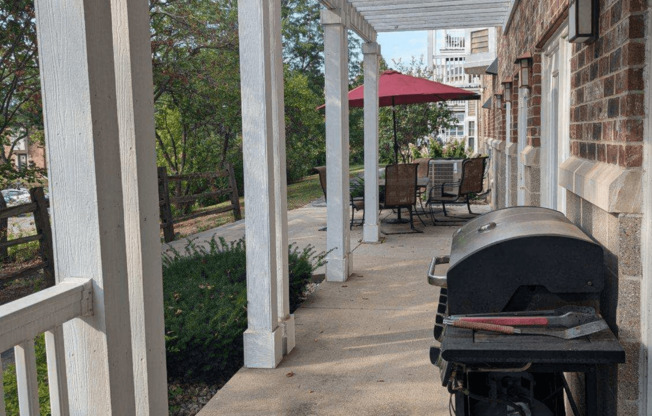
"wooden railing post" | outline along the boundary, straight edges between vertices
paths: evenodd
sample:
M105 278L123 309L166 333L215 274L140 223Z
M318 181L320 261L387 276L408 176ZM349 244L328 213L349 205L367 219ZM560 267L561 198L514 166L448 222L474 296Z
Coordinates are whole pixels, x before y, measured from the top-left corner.
M40 241L40 251L44 266L45 279L48 286L54 286L55 282L54 269L54 258L52 246L52 235L48 210L48 204L44 195L44 191L42 187L31 188L30 191L31 200L37 205L33 213L35 226L37 233L41 236Z
M171 209L170 200L168 176L166 167L158 167L159 202L160 210L160 217L164 234L164 240L166 243L174 240L175 233L174 232L174 226Z
M229 185L231 189L231 201L233 209L234 215L236 221L242 218L237 183L234 172L233 166L229 163L227 163L227 167L229 178Z
M8 239L8 218L0 218L0 243L6 243ZM0 262L8 258L8 247L0 247ZM2 195L0 195L0 211L7 208L6 204Z

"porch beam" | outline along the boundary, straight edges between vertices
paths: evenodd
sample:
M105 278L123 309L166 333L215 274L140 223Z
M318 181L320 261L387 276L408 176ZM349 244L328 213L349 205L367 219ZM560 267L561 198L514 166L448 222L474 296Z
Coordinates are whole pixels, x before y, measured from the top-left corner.
M347 280L350 273L352 257L350 251L349 222L349 205L350 201L349 184L349 116L348 93L348 41L345 20L333 11L322 9L321 20L324 31L326 122L326 155L328 199L327 208L327 249L329 253L327 258L326 273L327 280L342 282Z
M117 103L125 227L133 356L133 374L136 391L136 414L140 416L166 415L168 411L167 394L167 377L165 351L161 246L158 221L158 183L155 141L153 83L149 22L149 11L147 2L123 0L111 0Z
M374 42L363 43L364 67L364 181L365 185L364 192L364 203L365 221L363 231L363 241L367 243L378 243L380 234L379 225L379 197L378 174L378 150L379 146L378 131L379 101L378 93L380 46Z
M413 1L401 3L395 1L387 2L354 1L352 3L360 13L367 17L373 14L391 11L402 11L406 13L414 13L415 10L434 9L442 11L456 11L460 14L460 8L467 7L475 7L485 9L500 8L507 9L510 4L509 0L488 1L479 4L477 0L459 0L454 3L448 2L437 3L433 2L417 2Z
M71 414L95 414L99 411L106 414L132 415L136 414L131 338L128 269L126 251L119 132L117 109L111 6L110 2L79 0L60 2L36 0L36 16L49 182L51 199L56 282L85 276L93 280L93 315L74 319L63 325Z
M247 283L247 311L248 327L244 334L244 359L246 368L275 368L282 358L283 348L282 330L278 324L276 209L274 156L274 124L273 117L280 112L274 110L273 100L279 98L272 93L273 86L270 32L271 22L269 0L239 0L238 5L238 19L240 31L240 55L242 123L246 218L245 223Z
M425 30L452 29L460 28L460 22L456 20L454 21L439 21L441 22L426 21L403 23L378 23L374 25L378 32L418 31ZM464 23L465 28L475 28L492 27L500 24L500 20L488 20L478 20L477 21L465 20Z
M295 326L294 315L290 313L289 288L288 230L287 205L286 145L285 136L284 93L284 77L282 47L281 7L280 0L269 0L270 30L270 57L272 92L271 102L272 110L274 161L274 175L275 211L276 239L277 294L278 322L283 334L283 355L287 355L295 346Z
M348 0L319 0L327 9L336 14L342 19L344 24L359 35L364 41L371 42L376 42L377 34L374 28L356 8Z

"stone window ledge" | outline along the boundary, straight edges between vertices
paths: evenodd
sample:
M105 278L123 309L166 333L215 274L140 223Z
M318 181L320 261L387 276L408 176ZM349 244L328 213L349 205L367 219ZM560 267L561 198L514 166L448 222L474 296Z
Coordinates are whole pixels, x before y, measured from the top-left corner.
M488 142L491 147L499 151L504 151L505 145L505 141L498 139L489 139Z
M531 167L539 167L540 163L540 147L536 147L529 145L524 148L524 149L521 153L520 157L522 162L524 166Z
M511 142L506 145L506 153L508 156L512 156L512 157L517 155L518 145L518 143Z
M583 159L573 156L563 162L559 169L559 185L563 187L596 206L609 213L640 213L642 205L642 170L638 168L625 168L615 165Z

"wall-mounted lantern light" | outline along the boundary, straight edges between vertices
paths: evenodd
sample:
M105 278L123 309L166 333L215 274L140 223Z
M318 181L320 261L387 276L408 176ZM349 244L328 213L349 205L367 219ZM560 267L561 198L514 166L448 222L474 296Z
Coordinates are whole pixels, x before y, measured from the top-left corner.
M570 0L569 15L569 32L568 41L576 43L583 43L595 40L598 36L599 8L599 0Z
M509 77L502 82L504 90L504 98L505 102L511 102L511 98L512 90L511 91L512 85L512 79L513 78Z
M526 53L516 58L515 63L519 65L519 87L530 87L530 69L532 61L532 56L530 53Z
M499 93L494 94L494 98L495 108L497 109L501 109L502 107L502 100L503 96L502 91L497 92Z

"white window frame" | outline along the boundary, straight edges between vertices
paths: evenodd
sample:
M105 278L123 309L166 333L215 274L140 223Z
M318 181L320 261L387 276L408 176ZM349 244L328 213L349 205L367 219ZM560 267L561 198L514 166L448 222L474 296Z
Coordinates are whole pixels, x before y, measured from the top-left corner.
M571 44L567 42L568 31L565 25L558 32L547 44L544 48L542 71L542 126L541 159L541 206L557 210L566 213L566 190L559 185L559 167L570 155L570 70Z

